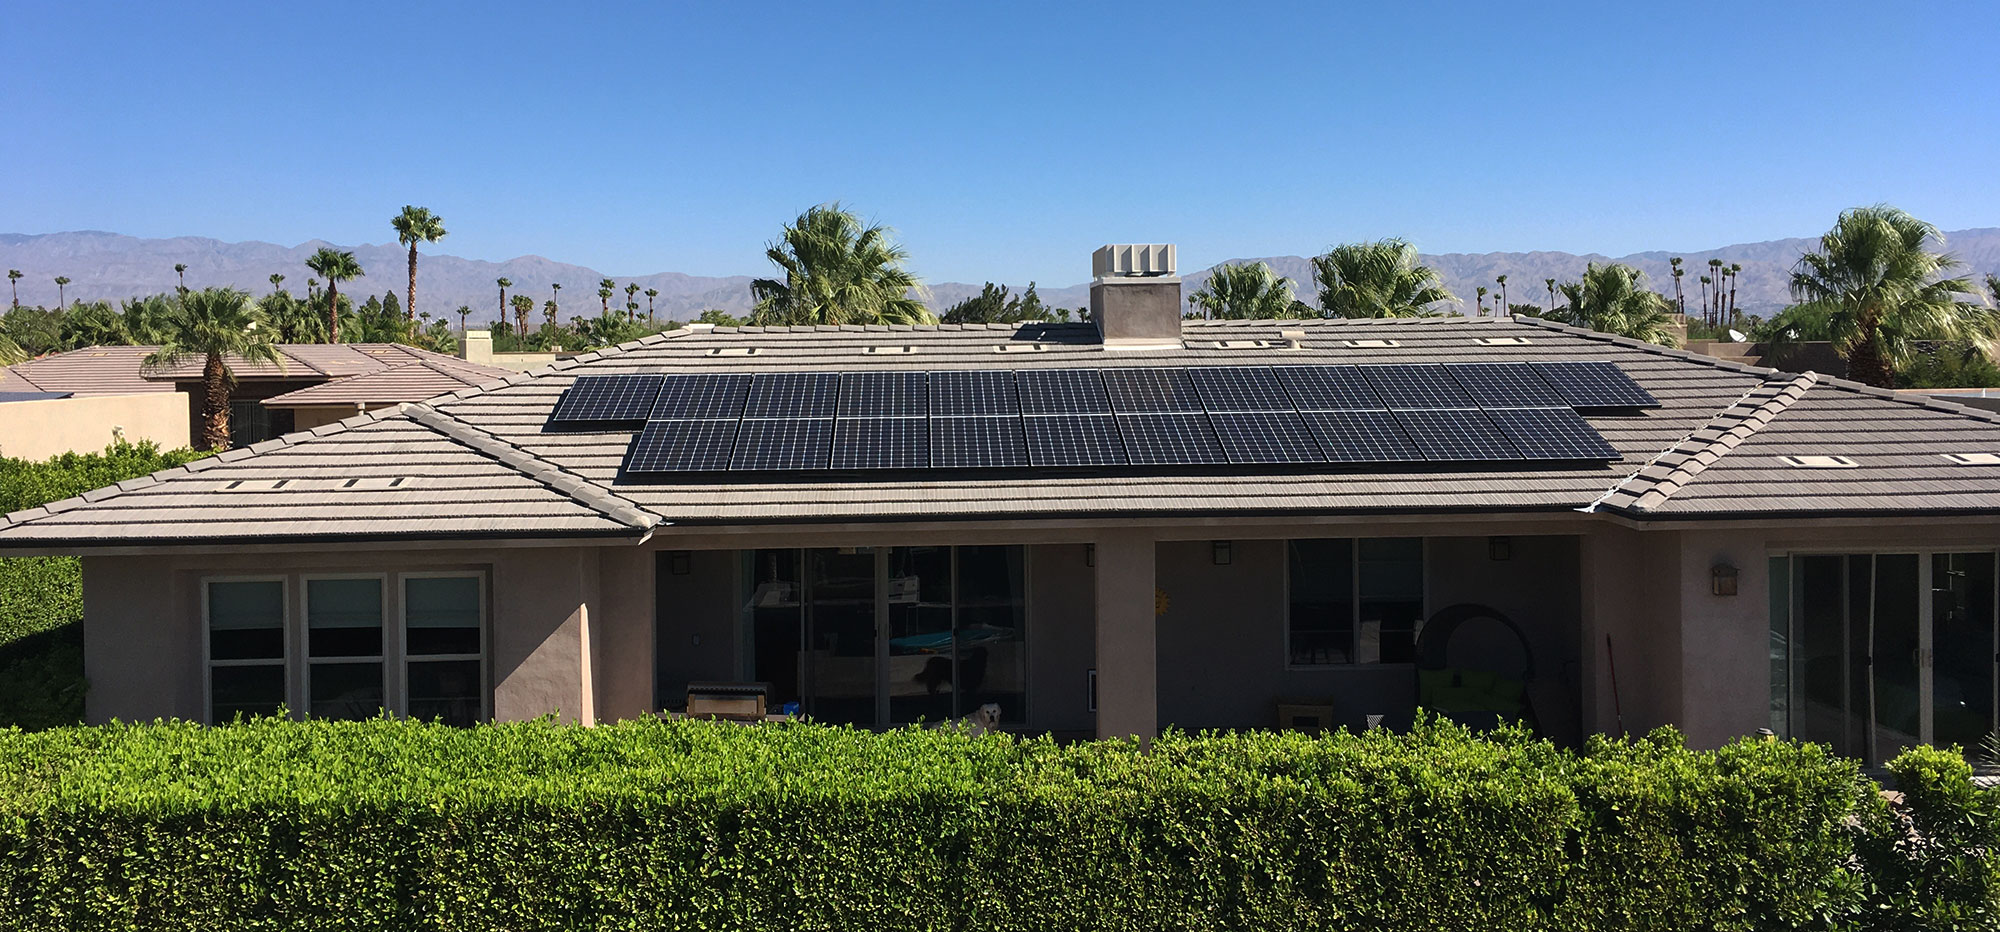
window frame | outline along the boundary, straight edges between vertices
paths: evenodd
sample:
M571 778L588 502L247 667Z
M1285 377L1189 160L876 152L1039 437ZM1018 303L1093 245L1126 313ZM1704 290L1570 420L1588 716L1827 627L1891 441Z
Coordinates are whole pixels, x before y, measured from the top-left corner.
M297 714L292 705L293 688L293 644L292 630L294 618L289 574L233 574L229 575L209 575L200 577L200 619L202 659L202 705L204 721L212 725L217 723L213 705L213 670L218 667L278 666L282 671L284 687L281 705L296 718ZM213 656L211 640L212 628L210 589L211 583L236 583L240 582L276 582L280 585L282 649L278 659L217 659Z
M480 707L476 719L487 722L492 716L493 692L491 680L491 650L489 573L483 569L433 570L396 573L395 595L396 639L396 669L393 712L401 718L409 715L409 668L410 663L478 661L480 667L479 680ZM433 579L438 578L473 579L477 582L479 646L477 655L455 654L411 655L408 644L410 628L407 617L407 582L411 579Z
M1291 607L1292 601L1291 544L1296 540L1345 540L1349 541L1350 583L1349 603L1353 619L1348 655L1355 657L1361 630L1360 620L1362 600L1361 545L1364 540L1408 539L1413 535L1379 535L1366 537L1287 538L1282 541L1286 549L1282 569L1284 599L1281 622L1280 657L1282 670L1288 672L1414 670L1416 661L1385 662L1381 661L1365 662L1353 660L1339 663L1301 664L1293 662L1291 646L1292 630ZM1416 536L1420 544L1419 567L1420 572L1419 615L1413 634L1413 644L1420 634L1431 613L1431 537Z
M372 661L381 665L383 702L380 708L396 715L397 697L400 684L391 678L392 663L390 625L393 618L398 618L399 607L390 600L400 589L389 585L390 577L400 574L385 571L339 573L300 573L298 589L299 609L298 613L300 670L298 680L301 717L312 718L312 667L316 664L358 664ZM381 598L380 637L381 644L378 654L372 657L360 655L315 659L311 653L310 602L310 582L318 580L343 580L348 579L376 579Z

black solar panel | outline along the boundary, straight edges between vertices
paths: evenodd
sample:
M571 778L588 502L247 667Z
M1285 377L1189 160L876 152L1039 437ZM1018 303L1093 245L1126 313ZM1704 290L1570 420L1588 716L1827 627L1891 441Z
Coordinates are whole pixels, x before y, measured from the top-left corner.
M1617 460L1621 455L1579 415L1569 407L1542 407L1538 408L1494 408L1487 411L1493 421L1525 458L1551 460Z
M1328 461L1339 463L1368 463L1419 462L1425 458L1404 432L1391 411L1332 411L1303 413L1302 417L1324 451Z
M1327 365L1323 366L1293 366L1277 367L1274 371L1296 406L1300 411L1359 410L1383 410L1386 406L1355 365Z
M1290 412L1296 409L1272 368L1259 366L1193 368L1188 372L1208 412Z
M775 471L822 470L828 467L834 422L828 418L816 419L746 419L742 421L730 466L732 471Z
M1297 412L1232 412L1210 414L1209 418L1229 462L1238 464L1323 462L1327 459L1302 417Z
M1539 407L1562 406L1567 404L1558 393L1526 363L1466 363L1445 366L1479 406L1488 408L1499 407Z
M1444 462L1503 461L1523 458L1519 452L1483 411L1476 409L1409 409L1394 411L1398 423L1426 460Z
M919 371L883 371L879 372L850 372L842 374L838 394L838 417L885 417L924 416L929 410L926 373Z
M745 372L665 376L657 401L652 410L652 419L717 418L737 418L742 414L753 377Z
M1442 366L1433 364L1364 365L1361 369L1389 409L1447 408L1474 407L1473 399Z
M835 424L830 465L833 470L923 468L930 466L928 420L922 417L904 418L841 418Z
M706 420L650 420L632 444L626 469L632 473L649 473L691 471L719 471L728 469L740 421L734 419L710 419Z
M1097 370L1057 369L1053 370L1020 370L1016 374L1022 412L1030 415L1045 414L1094 414L1109 413L1111 409L1102 378Z
M745 418L825 418L834 416L839 373L825 372L757 374L754 378L744 413Z
M662 376L655 374L619 374L615 375L580 376L565 393L552 412L550 421L562 423L642 421L648 418L661 387Z
M1567 405L1574 407L1658 407L1661 403L1613 363L1606 361L1584 361L1580 362L1539 362L1529 364L1559 392Z
M1182 465L1224 463L1228 460L1206 414L1199 413L1119 414L1117 419L1130 462L1135 465Z
M1015 373L1010 370L975 370L971 371L938 371L929 373L930 411L932 415L1010 415L1020 413L1020 401L1015 385Z
M1173 368L1145 368L1141 369L1102 369L1102 376L1114 412L1125 413L1199 412L1205 410L1186 369Z
M1029 461L1022 420L1019 416L934 417L929 419L931 435L931 465L936 468L979 467L1015 467L1028 465Z
M1125 447L1111 415L1067 415L1031 416L1022 418L1030 465L1037 466L1120 466L1128 463Z

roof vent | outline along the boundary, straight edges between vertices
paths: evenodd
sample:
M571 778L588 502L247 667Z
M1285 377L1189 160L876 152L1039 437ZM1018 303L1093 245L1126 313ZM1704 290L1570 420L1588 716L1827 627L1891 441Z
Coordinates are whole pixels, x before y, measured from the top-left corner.
M384 490L397 488L403 485L406 480L402 477L387 478L383 477L370 477L366 478L351 478L342 483L341 488L349 490Z
M2000 454L1989 452L1971 452L1967 453L1945 453L1941 455L1949 461L1958 465L2000 465Z
M1287 349L1298 350L1303 348L1303 339L1307 333L1302 329L1282 329L1279 336L1287 341Z
M725 347L710 349L707 355L714 357L729 356L750 356L759 354L760 348L752 347Z
M1480 338L1475 341L1478 345L1490 346L1513 345L1528 345L1531 341L1524 337L1513 336L1515 337L1496 337Z
M1363 339L1359 340L1346 340L1342 341L1343 346L1350 348L1386 348L1397 347L1401 345L1398 341L1385 339Z
M1230 350L1253 349L1265 349L1273 346L1272 341L1260 339L1251 339L1249 340L1226 340L1218 341L1212 344L1212 348Z
M1093 279L1174 276L1176 268L1176 247L1171 244L1126 244L1102 246L1093 253Z
M228 483L223 487L223 491L242 492L281 490L293 480L287 479L276 480L235 480Z
M994 351L998 353L1033 353L1046 351L1047 346L1039 343L1015 342L996 344Z
M863 347L862 353L868 355L895 355L912 354L916 352L916 346L906 344L905 345L885 346L875 345Z
M1845 469L1858 467L1858 462L1846 456L1832 455L1787 455L1779 457L1786 464L1796 468L1821 469Z

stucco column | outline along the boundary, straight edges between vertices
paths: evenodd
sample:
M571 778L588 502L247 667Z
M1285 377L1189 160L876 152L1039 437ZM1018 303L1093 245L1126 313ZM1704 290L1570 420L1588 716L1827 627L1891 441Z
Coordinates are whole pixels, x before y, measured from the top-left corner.
M1157 733L1157 653L1155 607L1155 546L1153 540L1141 532L1111 531L1095 541L1096 636L1097 692L1096 732L1099 738L1137 736L1148 740Z

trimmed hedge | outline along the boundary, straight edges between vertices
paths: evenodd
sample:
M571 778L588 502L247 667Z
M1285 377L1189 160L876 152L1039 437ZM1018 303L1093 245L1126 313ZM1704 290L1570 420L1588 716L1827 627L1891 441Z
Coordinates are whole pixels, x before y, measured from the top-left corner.
M1884 841L1901 829L1853 764L1812 745L1742 742L1714 752L1688 752L1672 732L1568 752L1514 731L1477 738L1450 724L1423 720L1412 733L1166 735L1143 754L1130 742L1075 745L913 728L882 734L803 724L757 727L655 720L581 729L544 722L459 729L409 722L334 723L263 720L214 729L180 722L0 733L0 911L11 930L1063 929L1613 929L1977 928L1992 918L1991 795L1972 792L1964 774L1932 761L1912 770L1911 813L1938 851L1914 856Z

